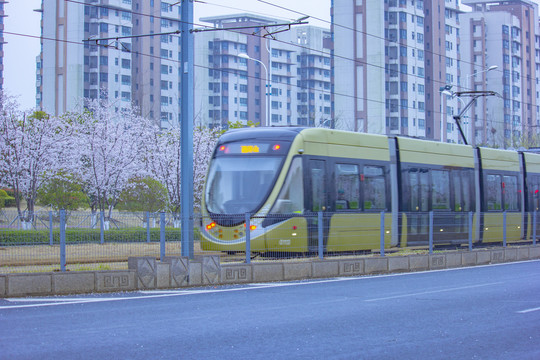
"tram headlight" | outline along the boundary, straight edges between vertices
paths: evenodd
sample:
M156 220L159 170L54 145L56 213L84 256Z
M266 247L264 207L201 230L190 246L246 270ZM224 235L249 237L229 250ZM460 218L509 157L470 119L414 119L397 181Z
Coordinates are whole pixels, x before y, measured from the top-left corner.
M250 225L250 230L252 231L256 229L256 225ZM246 224L242 225L245 227L246 227Z

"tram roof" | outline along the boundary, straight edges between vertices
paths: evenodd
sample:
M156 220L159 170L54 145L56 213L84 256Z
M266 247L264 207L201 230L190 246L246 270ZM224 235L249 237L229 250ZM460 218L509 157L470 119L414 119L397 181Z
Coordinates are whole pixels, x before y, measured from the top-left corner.
M256 127L254 128L248 128L232 129L228 131L219 138L219 143L238 141L248 139L275 139L277 138L281 140L292 141L305 127Z

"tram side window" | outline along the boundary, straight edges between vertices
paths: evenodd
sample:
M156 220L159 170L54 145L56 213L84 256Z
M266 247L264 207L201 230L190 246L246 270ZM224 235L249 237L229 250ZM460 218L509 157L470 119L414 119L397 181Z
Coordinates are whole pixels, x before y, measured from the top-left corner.
M520 209L519 203L518 188L518 182L516 176L503 176L503 188L504 204L505 210L512 211L516 211Z
M473 180L472 182L472 177L474 174L472 170L468 170L466 171L462 171L462 177L461 177L463 193L462 211L469 211L473 210L472 205L473 200L472 198L473 194L471 191Z
M470 211L471 205L471 176L472 172L469 170L453 170L452 173L453 181L454 207L454 211L459 212L463 212Z
M498 211L502 209L501 175L487 175L486 180L487 189L486 193L487 203L487 207L488 211Z
M460 171L453 171L452 174L453 179L454 201L454 211L458 212L463 211L464 211L463 206L463 193L462 180L461 182L462 175Z
M303 213L304 205L303 177L302 160L300 157L295 157L292 162L286 179L274 206L271 212L273 214L280 214Z
M364 210L382 210L386 209L386 182L383 167L371 166L365 166L363 175L364 183L363 189L364 195Z
M429 174L427 169L409 169L409 184L410 200L410 204L409 211L429 211L428 207L429 201Z
M537 211L540 209L539 205L540 195L539 185L540 181L540 177L536 176L532 177L531 175L531 179L529 183L530 202L531 210L533 211Z
M336 210L357 209L359 208L359 197L360 193L359 174L359 169L357 165L349 164L336 164L335 167L336 186L335 190L336 206L335 205Z
M449 172L445 170L432 170L432 210L450 210L450 197L449 176Z
M324 161L316 160L311 160L311 167L312 195L311 193L312 201L312 211L320 211L324 209L326 202L326 192L325 169L325 165Z

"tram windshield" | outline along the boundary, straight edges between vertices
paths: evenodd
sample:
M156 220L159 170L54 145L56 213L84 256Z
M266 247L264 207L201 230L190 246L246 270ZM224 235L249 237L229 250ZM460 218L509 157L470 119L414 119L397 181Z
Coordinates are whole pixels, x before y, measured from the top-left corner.
M208 175L206 191L206 203L207 209L210 213L219 214L233 214L254 213L261 207L275 180L276 175L280 169L283 158L282 156L225 156L213 158Z

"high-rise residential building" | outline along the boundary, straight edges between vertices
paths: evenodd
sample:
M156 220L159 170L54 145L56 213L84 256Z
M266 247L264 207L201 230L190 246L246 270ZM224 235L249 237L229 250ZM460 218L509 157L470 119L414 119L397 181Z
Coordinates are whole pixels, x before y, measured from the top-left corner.
M264 26L283 23L283 20L245 13L203 18L199 21L211 24L214 30L197 33L195 41L195 107L196 121L202 125L225 127L230 123L253 121L263 126L294 125L317 125L330 118L331 101L330 96L330 62L329 43L330 35L327 29L310 26L294 26L291 30L273 35L268 35L274 28ZM243 29L225 30L225 28L242 27Z
M385 119L386 115L385 106L385 43L384 38L385 18L385 7L383 2L375 0L332 0L331 5L332 32L333 36L332 76L333 86L332 90L333 104L332 114L336 128L351 131L377 133L386 133Z
M2 0L0 0L0 91L4 90L3 89L4 77L4 67L3 63L4 53L4 44L6 43L4 40L4 22L5 12L4 5L9 2Z
M460 17L459 0L444 0L422 1L416 0L416 9L421 8L420 3L424 5L423 38L425 53L425 71L424 75L425 81L426 127L425 137L444 142L460 142L459 132L452 116L458 114L463 104L459 102L457 98L446 95L440 91L441 87L459 83L460 55ZM418 37L422 34L417 32L417 43L421 43L422 39ZM400 4L405 1L399 0ZM417 73L418 77L423 75Z
M42 110L55 114L60 114L73 109L82 98L106 97L115 103L118 110L130 103L139 107L142 115L153 119L163 127L169 127L179 123L179 86L180 79L179 64L180 38L174 32L180 29L180 7L175 0L100 0L77 2L42 0L42 52L37 67L39 72L36 98ZM145 36L131 37L136 34Z
M297 78L296 79L297 104L296 115L296 124L306 126L318 126L333 127L331 108L331 60L332 36L328 29L312 26L295 26L292 30L293 39L298 46L296 50Z
M453 142L458 142L458 132L453 123L451 115L458 111L458 99L443 100L444 108L440 102L444 97L439 90L444 84L458 81L459 51L458 16L460 12L457 1L439 0L427 2L420 0L389 0L384 2L375 0L341 0L332 2L332 28L334 36L333 79L334 116L337 128L354 131L387 134L397 134Z
M539 94L538 75L540 71L540 37L538 13L538 6L534 1L521 0L489 1L471 0L462 2L471 7L471 11L461 15L461 50L463 61L461 68L461 90L466 91L495 91L503 98L493 97L480 98L467 113L472 125L468 131L473 144L507 147L515 147L532 145L537 146L540 123Z

